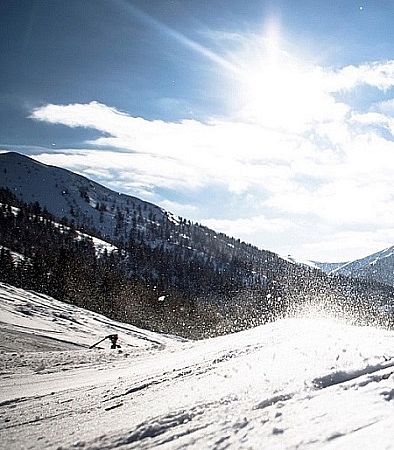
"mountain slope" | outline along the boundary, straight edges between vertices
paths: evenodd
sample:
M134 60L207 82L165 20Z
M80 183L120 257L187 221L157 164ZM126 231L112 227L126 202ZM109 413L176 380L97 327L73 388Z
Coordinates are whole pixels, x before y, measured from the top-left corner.
M125 321L154 330L198 337L205 333L213 334L214 324L220 321L212 306L207 305L203 307L193 303L193 299L181 295L174 289L168 289L164 292L155 285L150 284L148 280L126 274L123 267L128 258L133 257L133 263L143 261L147 255L142 249L132 253L127 253L102 240L81 232L63 222L60 224L47 212L40 210L37 204L27 205L20 202L7 191L0 190L0 280L17 286L47 294L69 303L102 313L109 317Z
M54 299L48 296L19 289L7 284L0 283L0 349L4 351L43 351L64 349L75 350L85 349L104 337L111 334L119 334L119 343L126 350L138 349L150 350L154 348L160 348L183 341L179 338L155 333L112 320L102 315ZM101 346L110 348L106 342Z
M350 280L340 276L330 278L320 270L287 261L271 252L262 250L181 218L176 219L158 207L129 196L118 194L85 178L68 171L40 164L29 158L13 153L0 155L1 184L13 192L1 190L0 225L0 245L9 250L1 252L2 264L10 270L0 270L0 279L29 289L33 289L116 318L149 328L155 324L154 330L176 333L189 337L199 337L242 329L282 317L308 305L320 303L326 308L365 322L376 320L376 313L387 305L391 308L394 301L394 289L381 285ZM110 253L96 254L94 243L87 235L102 239L119 250ZM15 265L11 252L16 252L30 258L28 263ZM152 320L147 320L146 311L151 313ZM383 323L391 323L392 317L388 317ZM27 205L23 202L33 201L38 203Z
M327 273L331 273L345 265L349 263L348 262L330 263L325 262L321 262L313 261L314 264L320 269Z
M117 238L122 230L115 230L120 210L122 214L128 213L127 225L130 225L132 216L138 212L145 220L154 215L167 216L168 220L174 220L171 214L154 205L131 196L117 193L84 177L64 169L45 165L19 153L9 152L0 155L0 161L1 185L11 190L14 194L25 202L30 203L37 201L51 213L59 218L65 217L74 221L77 227L86 226L97 229L100 233L111 238Z
M307 449L358 448L393 449L394 431L392 426L394 369L393 350L394 334L385 330L356 327L335 321L299 318L283 320L232 335L196 342L176 342L166 336L164 346L139 349L126 346L121 353L104 350L75 350L25 353L23 348L0 354L3 375L0 380L0 413L4 420L0 435L3 447L12 450L28 447L32 449L53 448L147 449L161 447L171 449L227 448L231 449L256 448ZM16 332L20 330L37 337L36 319L56 317L60 303L18 291L8 290L7 286L0 286L0 294L6 297L6 311L0 301L0 316L13 310L15 317L21 317L20 304L34 302L40 309L33 309L29 321L24 319L23 328L13 325ZM79 310L78 320L87 322L89 334L83 338L85 343L92 335L102 335L102 324L87 311ZM56 336L69 338L73 333L79 338L83 336L78 327L74 330L68 325ZM45 334L60 331L59 324L47 321ZM152 334L139 330L140 335L152 338ZM130 338L138 330L130 330Z
M79 230L87 229L91 234L95 231L105 239L122 247L148 246L163 253L178 253L181 258L194 261L199 265L209 265L211 270L219 273L230 272L229 266L233 261L241 267L237 268L239 281L247 285L261 285L265 283L266 275L261 269L262 263L279 257L270 252L261 251L254 247L199 225L173 215L154 205L131 196L117 193L88 179L66 170L41 164L28 157L11 152L0 155L1 186L9 189L21 200L28 203L37 202L60 220L64 217L73 222Z
M337 274L369 280L394 286L394 246L392 246L360 259L341 264L337 267L333 266L320 267L330 274Z

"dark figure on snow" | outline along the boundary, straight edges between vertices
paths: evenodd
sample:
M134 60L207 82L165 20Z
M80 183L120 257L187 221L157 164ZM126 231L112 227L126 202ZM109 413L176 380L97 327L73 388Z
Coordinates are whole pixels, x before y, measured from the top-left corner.
M109 339L111 342L111 347L109 348L114 349L121 348L121 346L117 344L118 338L118 334L111 334L113 335L109 335L100 340L88 348L90 348L91 349L97 347L97 345L106 340L107 339Z
M121 346L117 344L118 336L118 334L113 334L106 337L111 341L111 349L121 348L119 347Z

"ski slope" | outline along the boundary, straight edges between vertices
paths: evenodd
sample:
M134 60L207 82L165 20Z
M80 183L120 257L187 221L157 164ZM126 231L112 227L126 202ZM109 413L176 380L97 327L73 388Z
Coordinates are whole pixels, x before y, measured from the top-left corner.
M242 449L349 448L394 449L394 430L392 426L394 414L394 333L381 329L356 327L324 319L287 319L236 334L197 342L187 342L111 321L99 315L5 285L0 285L0 317L3 336L12 335L9 344L2 338L0 394L0 441L3 448L144 449L151 448L174 449ZM122 351L90 350L86 346L102 336L114 332L119 332ZM18 335L25 345L17 346Z

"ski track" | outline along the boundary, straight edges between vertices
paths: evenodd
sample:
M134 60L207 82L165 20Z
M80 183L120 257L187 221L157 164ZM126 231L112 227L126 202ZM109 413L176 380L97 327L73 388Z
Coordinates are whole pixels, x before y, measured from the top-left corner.
M196 342L189 342L135 328L50 299L0 284L0 308L3 336L10 336L3 346L20 336L28 348L0 352L0 442L3 449L162 449L207 448L216 450L261 448L278 449L322 448L329 449L355 448L394 449L394 360L393 355L394 333L371 328L360 328L322 320L298 319L285 320L232 335ZM113 330L122 332L122 351L85 349L88 344ZM53 349L68 342L82 346ZM32 304L31 315L26 315L20 305L27 307ZM77 320L81 327L76 332L71 326ZM52 322L55 313L66 318Z

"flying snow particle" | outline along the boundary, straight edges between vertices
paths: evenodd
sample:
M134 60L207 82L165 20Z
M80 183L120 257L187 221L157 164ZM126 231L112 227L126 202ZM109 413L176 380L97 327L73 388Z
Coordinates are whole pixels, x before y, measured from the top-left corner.
M159 297L158 300L160 302L164 302L166 296L164 295L163 295Z

